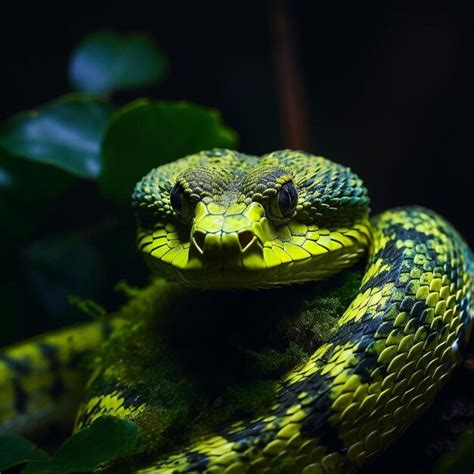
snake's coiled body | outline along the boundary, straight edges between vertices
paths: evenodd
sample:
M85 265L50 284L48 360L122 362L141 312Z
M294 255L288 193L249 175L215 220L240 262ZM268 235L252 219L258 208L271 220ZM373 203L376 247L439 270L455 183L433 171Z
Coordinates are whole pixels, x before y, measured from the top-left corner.
M289 373L281 383L275 403L264 416L233 422L144 468L141 472L188 472L271 473L286 463L290 472L310 474L330 472L350 472L371 460L412 423L429 405L459 361L469 334L473 315L474 273L472 253L457 232L437 214L421 208L402 208L385 212L368 223L366 196L359 179L348 170L321 159L295 152L277 152L259 160L225 150L195 156L156 170L136 187L135 202L140 214L139 247L159 271L193 286L222 287L228 281L231 287L264 287L325 277L349 266L368 249L368 263L359 293L337 323L331 336L304 365ZM113 390L86 394L78 418L78 428L87 424L104 413L133 418L146 402L134 396L130 388L117 384Z
M416 207L385 212L375 220L372 253L360 293L339 321L338 328L329 341L318 349L308 362L284 381L274 407L265 417L232 425L143 472L192 472L197 471L270 473L286 458L294 461L290 472L319 473L330 472L349 472L371 459L406 429L415 418L427 408L459 360L461 349L468 336L472 307L472 271L469 251L449 225L434 213Z

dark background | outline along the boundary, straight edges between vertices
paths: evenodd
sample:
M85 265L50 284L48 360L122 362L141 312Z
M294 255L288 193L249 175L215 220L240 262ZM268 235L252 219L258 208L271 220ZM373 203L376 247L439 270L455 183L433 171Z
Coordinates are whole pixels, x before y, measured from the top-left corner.
M358 3L352 2L224 2L226 3L158 2L147 8L139 3L110 7L99 4L62 4L51 8L12 4L3 16L0 31L2 66L0 77L0 120L53 99L71 90L67 76L67 65L71 53L83 37L101 28L111 28L123 33L141 31L152 36L169 60L169 74L164 81L141 92L155 99L188 100L220 110L225 122L239 133L241 151L258 154L295 145L348 165L364 179L370 193L374 213L393 206L419 204L436 210L456 226L472 246L474 242L474 223L472 217L471 117L467 101L467 70L469 53L466 34L471 17L466 4L448 1ZM80 182L50 209L39 230L30 239L30 243L50 234L104 226L110 207L103 199L99 202L94 183ZM110 249L109 242L102 241L108 277L105 287L109 289L120 279L142 283L148 273L135 250L131 230L128 243L117 249ZM34 319L24 315L32 310L27 306L18 310L18 325L10 330L11 335L20 329L15 339L62 324L68 320L42 325L37 322L48 318L47 311ZM281 59L283 43L291 43L290 61L297 70L288 88L284 82L289 66ZM276 34L282 4L286 22L293 34L286 38ZM109 308L118 303L109 292L100 302ZM115 97L123 104L136 97L128 92ZM288 137L288 129L305 129L296 140ZM284 95L298 109L290 115L285 104Z
M466 101L465 60L468 11L463 3L431 1L392 5L388 2L371 3L349 2L292 2L290 7L310 124L310 151L349 165L363 177L370 191L374 212L392 206L416 203L433 208L451 220L470 242L474 243L474 227L470 211L472 181L470 135L472 122ZM281 139L271 22L272 2L225 2L221 4L200 2L155 2L152 8L127 2L126 7L68 4L49 9L14 5L12 15L4 15L0 32L2 55L2 72L0 76L0 118L47 101L68 90L66 67L69 55L83 36L101 27L110 27L123 32L143 30L153 36L170 61L170 73L166 81L146 93L157 99L184 99L220 109L225 121L240 133L240 150L251 153L263 153L286 146Z
M137 3L111 7L99 4L63 4L52 7L10 4L2 18L0 33L1 66L0 83L0 120L46 102L70 91L67 73L68 59L82 38L100 28L111 28L123 33L140 31L151 35L169 60L169 74L164 81L141 92L154 99L187 100L220 110L224 121L239 133L241 151L260 154L286 147L299 147L351 166L364 180L370 192L374 212L401 205L418 204L437 210L456 226L472 246L474 242L474 225L472 217L471 119L467 101L467 70L469 53L466 34L471 17L466 4L449 1L381 3L282 1L184 3L156 2L149 8ZM121 278L138 285L146 281L148 272L135 249L131 216L121 219L110 204L97 194L95 183L80 181L41 216L41 226L24 242L12 242L19 249L18 258L9 251L2 275L9 280L1 285L16 309L1 305L11 326L0 339L3 344L79 319L65 309L56 320L45 307L38 313L37 296L31 299L27 274L24 284L10 277L13 271L22 280L21 254L44 237L69 231L92 237L104 261L105 281L100 292L89 294L80 287L62 289L53 304L67 308L63 292L96 298L110 310L122 302L111 289ZM122 237L111 240L114 221L122 220ZM61 265L83 275L90 271L66 260ZM137 95L123 92L115 98L123 105ZM47 285L40 292L40 299L56 297ZM288 33L282 35L282 16Z
M308 127L307 150L348 165L363 178L369 190L375 213L392 206L418 204L435 209L453 223L473 247L474 231L472 204L473 182L471 140L472 119L467 100L467 70L469 53L466 34L471 17L466 3L434 1L398 3L322 2L287 2L290 23L293 29L293 58L301 73L289 94L301 98L304 111L300 116ZM171 71L166 80L143 93L156 99L184 99L220 109L226 123L239 132L241 151L258 154L289 146L285 131L293 125L282 107L280 74L276 66L279 52L275 34L275 2L224 2L220 3L158 2L148 8L136 2L127 2L126 6L70 3L48 9L44 6L10 5L3 15L0 31L1 68L0 79L0 119L48 101L70 90L67 78L67 62L72 50L84 36L100 28L112 28L121 32L140 31L150 34L168 57ZM77 193L76 203L67 209L58 204L37 236L58 230L73 229L79 221L93 226L108 204L97 205L91 185L82 183L73 190ZM147 272L131 242L122 255L105 261L110 271L108 286L122 278L142 282ZM50 321L39 323L39 319L48 317L45 311L33 314L27 303L14 317L18 322L7 339L17 339L66 322ZM442 425L443 415L420 427L402 447L393 449L387 459L395 466L402 455L418 454L418 440L435 436L435 432L449 432L449 427ZM432 449L434 458L453 446L445 440L436 438L428 447L442 445L440 449ZM457 393L464 394L465 375L458 375ZM418 458L416 471L425 472L426 458ZM466 403L474 413L471 398L467 396ZM123 103L132 97L122 94L119 98ZM107 304L114 299L109 295L102 303Z

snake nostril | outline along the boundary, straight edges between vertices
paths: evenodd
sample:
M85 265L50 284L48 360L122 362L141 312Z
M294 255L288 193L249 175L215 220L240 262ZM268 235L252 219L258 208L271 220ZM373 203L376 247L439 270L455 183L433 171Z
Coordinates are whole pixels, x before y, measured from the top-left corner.
M247 231L243 231L238 234L239 241L242 249L243 250L248 246L251 244L255 237L253 233L253 232L246 230Z
M202 254L203 252L205 239L205 235L203 232L197 231L193 233L193 240L196 247Z

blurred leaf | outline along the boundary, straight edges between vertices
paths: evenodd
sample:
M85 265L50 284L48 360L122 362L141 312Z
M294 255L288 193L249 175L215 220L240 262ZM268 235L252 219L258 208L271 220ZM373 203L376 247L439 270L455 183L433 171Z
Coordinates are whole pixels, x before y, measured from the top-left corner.
M153 168L189 154L216 147L223 148L231 148L236 146L236 134L223 124L219 113L215 110L184 102L167 102L153 103L142 99L123 108L114 115L105 133L102 151L103 169L99 179L100 186L106 195L120 201L128 201L135 184L142 176Z
M76 95L69 95L47 104L33 111L20 113L11 119L0 131L0 143L10 154L39 162L51 164L73 174L88 178L96 178L100 172L101 167L100 158L100 148L103 132L115 108L111 105L86 96Z
M122 36L112 31L100 31L85 38L75 51L71 59L69 70L70 79L74 89L82 92L96 94L106 94L121 89L129 89L144 86L157 81L164 77L166 70L166 61L151 39L141 34Z
M96 300L102 299L105 285L105 270L102 257L93 245L77 236L69 234L45 238L32 244L25 249L23 255L24 274L27 281L43 306L50 315L57 320L70 322L72 316L79 315L77 311L68 301L69 295L75 295Z
M21 437L13 435L8 435L0 434L0 473L11 467L31 461L40 461L48 459L47 454L36 447L33 443Z
M105 416L99 418L90 425L71 436L58 450L51 460L30 463L24 473L28 474L46 474L80 472L88 472L96 469L101 465L120 457L137 453L141 448L139 427L134 423L130 421Z
M454 451L448 453L442 457L435 470L435 474L471 474L474 470L474 432L468 432L463 435Z
M73 180L71 176L54 167L12 156L0 148L0 229L9 235L18 238L23 238L30 234L36 225L42 218L41 213L52 200L64 192L71 184Z

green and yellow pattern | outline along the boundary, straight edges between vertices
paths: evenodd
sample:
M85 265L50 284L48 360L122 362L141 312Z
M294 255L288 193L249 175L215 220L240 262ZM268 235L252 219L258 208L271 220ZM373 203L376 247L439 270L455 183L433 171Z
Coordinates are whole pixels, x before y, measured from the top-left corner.
M136 186L132 200L138 216L138 246L153 270L182 284L214 291L221 289L268 288L328 278L367 256L366 270L358 294L339 319L330 336L303 365L289 372L281 381L274 403L265 414L224 424L215 431L199 438L171 454L159 454L156 462L142 468L143 473L203 472L244 473L271 473L286 463L289 472L302 473L352 472L378 455L424 411L444 384L462 356L462 349L469 337L473 315L474 271L473 254L456 231L435 212L415 207L390 210L370 220L367 192L359 178L348 169L325 159L300 152L284 150L258 158L227 150L210 150L152 170ZM76 420L76 430L105 413L137 420L149 402L121 379L119 361L108 366L98 365L89 383ZM41 377L30 387L10 359L16 351L35 362L33 369L53 366L39 342L10 349L0 361L0 382L9 387L20 386L28 398L50 391L49 379ZM1 398L0 417L6 428L20 410L13 388ZM25 414L31 414L41 405L39 401L22 407ZM83 335L83 344L100 339L99 332ZM54 346L60 352L66 343L62 333ZM67 356L57 364L61 371L69 364Z

